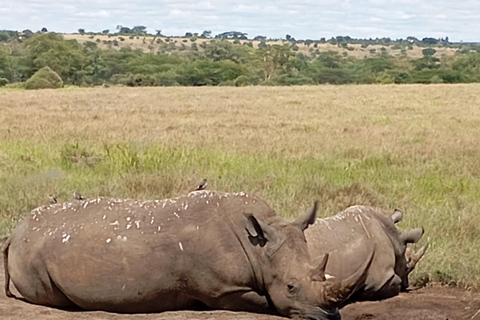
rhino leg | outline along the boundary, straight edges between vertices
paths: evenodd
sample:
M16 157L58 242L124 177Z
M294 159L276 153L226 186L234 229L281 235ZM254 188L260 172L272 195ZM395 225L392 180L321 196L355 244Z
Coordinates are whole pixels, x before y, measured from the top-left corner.
M5 292L7 297L15 297L11 292L9 287L10 281L10 276L8 268L8 253L10 245L10 241L8 238L2 249L3 254L3 258L5 277Z
M14 243L12 243L7 251L8 255L8 266L6 263L5 271L10 265L9 271L11 279L17 290L23 297L26 301L36 304L44 305L56 308L65 309L79 309L60 289L50 275L47 267L39 256L27 250L20 251L17 247L13 247Z
M277 314L276 310L269 305L268 299L264 296L259 295L257 292L251 291L246 292L244 291L239 291L225 294L218 298L212 299L207 300L209 301L203 301L204 304L213 309L222 309L236 311L243 311L266 314Z

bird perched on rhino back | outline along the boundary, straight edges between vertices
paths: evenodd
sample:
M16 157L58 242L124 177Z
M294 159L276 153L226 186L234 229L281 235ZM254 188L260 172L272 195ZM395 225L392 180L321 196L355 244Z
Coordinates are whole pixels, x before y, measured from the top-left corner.
M86 198L81 195L76 189L73 193L73 196L75 200L86 200Z
M48 195L49 200L49 204L56 204L57 202L57 200L55 196L51 194Z
M207 187L208 183L207 179L203 179L203 180L196 189L195 191L205 190Z

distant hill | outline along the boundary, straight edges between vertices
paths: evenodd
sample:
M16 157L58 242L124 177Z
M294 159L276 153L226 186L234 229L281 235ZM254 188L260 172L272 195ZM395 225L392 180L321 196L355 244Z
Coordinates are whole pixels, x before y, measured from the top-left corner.
M174 51L202 51L205 44L214 41L219 41L222 39L211 38L187 37L172 37L145 35L138 36L95 34L82 34L75 33L71 34L62 34L66 40L75 40L82 44L88 41L95 42L99 48L105 49L108 48L118 49L125 48L137 49L147 53L162 53ZM422 50L426 48L413 44L405 44L401 46L395 43L382 45L376 44L366 45L357 43L344 45L338 44L332 44L328 42L310 41L274 40L265 40L266 45L275 45L290 44L298 47L297 51L309 56L315 51L322 52L333 51L337 52L345 57L350 57L358 59L376 57L383 51L387 54L396 57L400 57L405 56L414 59L423 58ZM445 56L453 56L459 48L443 46L434 46L436 51L434 56L438 58ZM260 40L238 39L228 39L227 41L244 45L250 44L257 49L261 42Z

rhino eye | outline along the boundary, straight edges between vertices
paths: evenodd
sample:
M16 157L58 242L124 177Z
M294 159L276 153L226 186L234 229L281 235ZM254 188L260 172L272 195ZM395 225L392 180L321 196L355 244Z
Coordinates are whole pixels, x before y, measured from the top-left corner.
M297 294L299 290L299 286L297 284L293 283L289 283L288 285L287 283L287 290L289 295L295 295Z

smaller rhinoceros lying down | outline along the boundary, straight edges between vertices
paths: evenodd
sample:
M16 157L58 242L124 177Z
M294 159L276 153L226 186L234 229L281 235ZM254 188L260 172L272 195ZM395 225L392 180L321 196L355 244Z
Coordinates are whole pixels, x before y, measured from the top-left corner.
M6 295L12 296L9 287L10 279L23 297L32 303L60 308L73 308L131 313L203 308L238 310L275 314L304 319L339 319L338 307L365 279L369 265L373 260L372 252L352 276L338 283L324 282L325 260L312 269L303 231L316 219L316 205L295 221L289 222L279 217L267 203L256 196L244 193L225 193L202 190L174 199L147 201L101 198L52 205L34 209L13 232L3 247L6 281Z
M310 253L314 262L322 259L325 254L329 252L326 270L327 279L332 277L331 281L336 281L344 279L352 274L363 262L370 253L370 248L374 246L374 257L369 269L364 285L351 296L344 304L352 303L356 301L375 300L385 299L397 295L400 291L408 289L408 276L427 249L428 243L415 253L405 249L408 243L415 243L420 240L424 232L423 227L407 231L400 231L395 224L402 220L402 213L396 209L392 216L380 208L364 206L352 206L334 216L318 219L305 233Z

